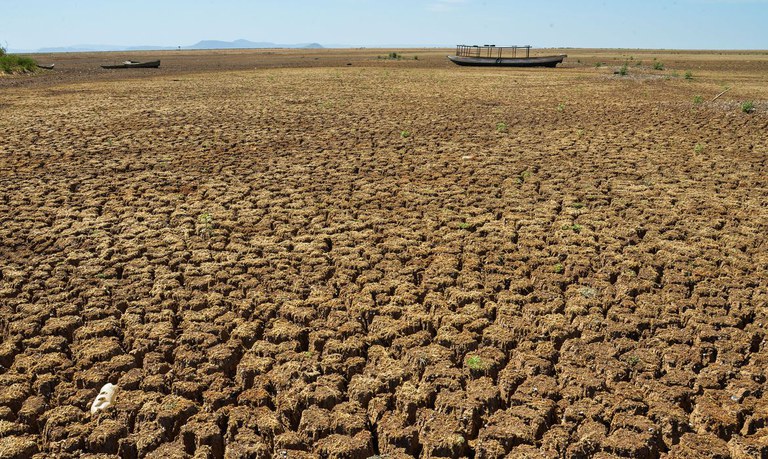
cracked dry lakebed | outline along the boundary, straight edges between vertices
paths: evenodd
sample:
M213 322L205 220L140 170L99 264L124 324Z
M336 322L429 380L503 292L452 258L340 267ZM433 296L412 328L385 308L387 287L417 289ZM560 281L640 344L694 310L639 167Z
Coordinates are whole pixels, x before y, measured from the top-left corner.
M0 458L434 458L768 458L768 53L576 50L555 70L453 67L442 50L405 50L399 60L385 59L390 50L255 50L145 53L134 58L163 59L160 69L102 70L99 64L126 56L97 53L47 55L37 60L56 63L56 70L0 77ZM91 413L92 403L107 382L116 385L115 394Z

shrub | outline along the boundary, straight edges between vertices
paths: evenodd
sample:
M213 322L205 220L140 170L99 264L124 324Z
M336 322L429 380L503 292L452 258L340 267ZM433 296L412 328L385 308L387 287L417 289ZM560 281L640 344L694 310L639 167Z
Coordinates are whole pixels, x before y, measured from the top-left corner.
M619 69L618 74L622 76L626 76L628 73L628 64L626 63Z
M693 78L693 73L689 70L687 70L684 75L684 78L687 80L692 80Z
M383 59L388 60L400 60L404 58L402 55L396 52L391 52L384 56ZM377 56L377 59L382 59L382 56Z
M468 357L465 361L466 366L471 370L480 371L485 371L488 366L486 362L479 356L474 355Z
M654 61L653 69L656 70L664 70L664 65L662 62L658 61L656 61L655 63Z
M751 101L746 101L741 104L741 111L745 113L752 113L754 110L754 103Z
M697 105L703 103L703 99L702 96L698 95L695 95L693 99L693 103Z
M5 54L0 57L0 70L6 73L23 72L31 72L36 70L36 63L32 58L8 54Z
M213 216L208 212L198 215L198 222L197 233L201 236L205 238L210 237L215 227Z

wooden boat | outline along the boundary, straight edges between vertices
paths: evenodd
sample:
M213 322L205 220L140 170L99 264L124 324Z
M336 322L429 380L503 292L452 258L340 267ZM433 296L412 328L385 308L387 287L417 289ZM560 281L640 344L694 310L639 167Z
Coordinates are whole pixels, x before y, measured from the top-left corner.
M531 46L502 46L488 45L478 46L458 45L456 49L456 54L446 57L457 65L468 66L520 67L553 67L562 62L568 55L534 56L530 56L530 52ZM525 50L525 56L518 56L518 50Z
M54 69L55 64L41 65L43 64L36 64L38 68L51 70Z
M125 61L121 64L107 65L100 66L105 69L114 69L137 68L158 68L160 65L160 60L150 61L144 62L130 61Z

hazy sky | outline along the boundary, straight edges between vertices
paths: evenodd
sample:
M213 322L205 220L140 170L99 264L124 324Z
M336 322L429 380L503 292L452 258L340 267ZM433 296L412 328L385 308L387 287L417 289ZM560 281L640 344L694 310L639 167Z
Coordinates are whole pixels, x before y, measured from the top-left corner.
M768 0L385 0L0 0L0 43L12 49L32 49L82 44L184 46L204 39L265 41L286 44L316 42L326 45L379 46L452 46L456 44L530 44L536 47L599 47L710 49L768 49Z

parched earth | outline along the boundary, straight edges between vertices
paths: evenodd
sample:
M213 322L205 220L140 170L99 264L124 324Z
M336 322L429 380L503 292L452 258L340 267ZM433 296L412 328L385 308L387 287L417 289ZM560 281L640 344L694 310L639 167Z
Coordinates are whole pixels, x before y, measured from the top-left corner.
M573 50L563 69L479 69L452 67L437 50L407 51L401 61L378 60L376 50L327 51L167 54L160 71L105 72L97 68L104 55L68 55L55 73L0 78L0 457L309 458L427 457L526 458L758 458L768 456L768 186L768 54L669 53ZM90 404L107 381L120 387L114 405L92 416ZM752 114L739 109L747 100L755 102ZM630 75L613 74L626 61ZM664 61L665 70L653 70L653 60Z

